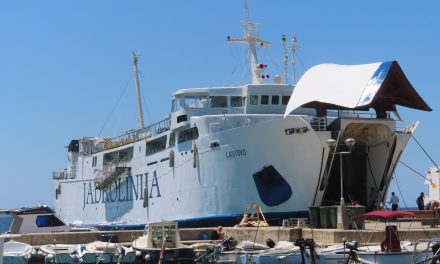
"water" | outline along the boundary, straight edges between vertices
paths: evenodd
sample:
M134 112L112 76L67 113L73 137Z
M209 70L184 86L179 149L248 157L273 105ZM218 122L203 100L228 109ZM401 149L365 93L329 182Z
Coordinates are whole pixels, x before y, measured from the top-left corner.
M0 215L0 234L8 232L10 227L12 223L12 217L5 215Z

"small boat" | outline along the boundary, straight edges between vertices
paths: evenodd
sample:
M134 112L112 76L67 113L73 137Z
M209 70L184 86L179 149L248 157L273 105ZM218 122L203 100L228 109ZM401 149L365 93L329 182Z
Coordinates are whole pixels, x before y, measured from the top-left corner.
M156 223L151 223L145 226L144 234L132 243L133 248L141 252L142 260L148 263L179 263L184 264L195 263L195 256L194 249L188 246L181 244L180 236L177 222L160 222Z
M414 216L414 212L406 211L397 211L379 210L353 217L353 219L364 218L385 220L387 224L385 231L385 240L381 243L377 245L359 246L358 242L354 241L347 242L340 246L334 246L316 250L316 252L318 263L362 263L395 263L408 264L413 263L414 257L413 255L414 247L411 242L399 240L397 226L389 224L388 220L393 220L397 218ZM424 260L420 255L416 260L421 261Z
M55 215L55 212L51 208L46 205L41 205L37 207L13 209L9 210L1 210L0 213L12 217L12 223L9 229L9 233L16 234L30 233L53 232L59 232L70 231L71 227L65 223Z
M24 264L28 263L30 258L35 254L35 250L29 245L24 243L14 241L10 240L12 241L5 242L3 245L3 257L2 259L3 263L12 264Z
M84 249L81 251L79 260L82 263L131 263L135 262L136 258L136 251L133 250L133 248L128 248L123 246L118 243L105 242L99 241L96 241L86 244Z
M413 262L414 264L429 263L439 263L440 259L440 238L436 237L438 238L431 238L421 239L417 240L414 246L413 253Z
M50 244L41 246L39 250L39 254L44 256L45 263L69 263L78 262L81 257L81 251L82 253L81 245L69 244Z
M289 263L301 263L302 257L302 252L300 247L293 242L281 241L272 245L272 249L268 246L250 241L243 241L239 243L233 251L225 251L225 244L228 244L230 237L225 240L212 247L204 255L200 256L197 260L198 263L209 263L216 262L214 263L243 264L251 263L258 264L269 264L274 263L278 264Z
M357 241L349 241L343 246L328 247L323 249L317 250L318 261L315 263L330 263L328 264L337 263L373 263L377 264L386 263L395 263L408 264L413 263L413 253L411 245L409 242L401 242L402 251L382 251L380 245L364 246L359 247Z

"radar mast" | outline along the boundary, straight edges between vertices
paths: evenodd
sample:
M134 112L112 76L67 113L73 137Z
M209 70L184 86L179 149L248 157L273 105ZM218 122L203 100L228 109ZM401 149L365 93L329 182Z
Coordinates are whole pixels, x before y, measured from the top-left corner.
M250 22L248 20L248 7L247 0L244 0L244 21L242 21L244 28L244 36L241 38L232 38L229 36L227 37L226 42L234 43L247 44L249 47L248 57L250 64L250 68L252 80L252 84L261 84L263 79L268 78L268 75L261 75L260 72L267 66L258 63L257 54L256 50L258 46L263 47L267 47L270 43L259 38L260 37L256 34L256 30L258 23Z

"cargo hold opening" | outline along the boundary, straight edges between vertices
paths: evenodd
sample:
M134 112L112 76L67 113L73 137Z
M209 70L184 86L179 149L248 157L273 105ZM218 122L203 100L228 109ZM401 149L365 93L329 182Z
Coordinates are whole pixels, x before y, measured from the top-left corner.
M336 154L334 160L328 180L321 205L327 206L328 205L337 205L340 203L341 191L341 166L340 159L342 155L343 188L343 196L346 204L350 204L356 202L361 205L368 206L367 161L366 148L365 144L357 143L356 148L354 148L350 154Z

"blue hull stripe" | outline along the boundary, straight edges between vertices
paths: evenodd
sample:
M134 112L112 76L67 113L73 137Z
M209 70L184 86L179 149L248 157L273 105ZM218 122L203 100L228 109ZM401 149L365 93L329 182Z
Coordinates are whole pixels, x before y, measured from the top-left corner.
M178 222L180 228L212 227L219 226L234 226L240 222L243 216L242 214L230 214L226 215L220 215L200 217L195 218L181 219L176 219L172 221ZM266 219L269 224L275 226L279 226L282 224L282 220L287 218L304 217L308 217L309 215L308 211L297 211L295 212L290 212L268 213L264 214ZM112 224L114 225L109 224L107 225L88 225L94 227L100 230L137 230L145 228L145 224Z

